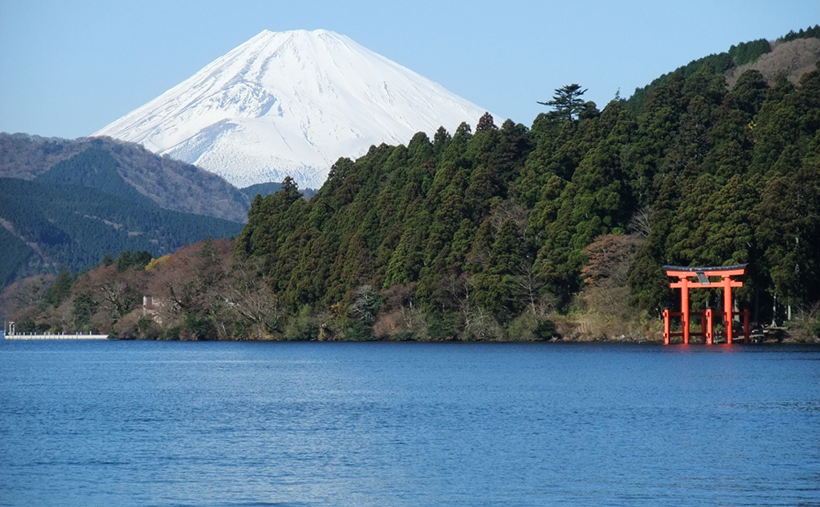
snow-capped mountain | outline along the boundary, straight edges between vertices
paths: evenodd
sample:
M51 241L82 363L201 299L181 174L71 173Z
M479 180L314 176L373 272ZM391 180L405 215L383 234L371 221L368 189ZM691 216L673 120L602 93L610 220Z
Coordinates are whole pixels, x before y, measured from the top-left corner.
M356 158L364 154L371 145L407 143L416 132L423 131L431 135L442 125L452 133L463 120L474 126L485 110L451 93L439 85L361 46L345 36L324 30L308 31L301 30L284 32L265 31L216 60L185 81L146 104L93 134L142 144L149 150L194 164L218 174L237 186L281 180L289 174L302 187L318 188L324 182L332 164L341 156Z

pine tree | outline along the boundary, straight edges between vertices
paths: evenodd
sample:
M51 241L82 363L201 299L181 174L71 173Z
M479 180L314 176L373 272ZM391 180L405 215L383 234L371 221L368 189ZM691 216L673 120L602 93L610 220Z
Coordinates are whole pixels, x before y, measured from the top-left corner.
M552 100L545 102L536 102L539 104L554 108L553 114L570 122L575 121L580 113L586 109L585 101L581 97L588 89L581 89L581 85L575 84L570 84L555 90L555 94Z

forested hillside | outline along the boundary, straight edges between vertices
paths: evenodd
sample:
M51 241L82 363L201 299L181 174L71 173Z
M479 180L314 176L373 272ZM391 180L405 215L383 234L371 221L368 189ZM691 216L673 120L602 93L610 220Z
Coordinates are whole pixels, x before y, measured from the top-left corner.
M674 75L688 76L699 71L704 64L710 65L716 72L726 74L728 86L733 87L739 77L748 70L758 70L770 84L780 75L795 84L807 72L813 70L815 64L820 58L820 24L793 32L772 42L765 39L760 39L731 46L728 51L703 57L678 68L674 71L663 75L652 81L649 85L636 89L625 105L637 115L651 91Z
M57 165L56 172L46 173L35 181L6 178L0 178L0 236L3 254L0 258L0 288L21 275L55 272L64 267L76 272L96 266L106 253L115 255L124 250L143 250L159 256L206 237L224 237L237 234L241 228L241 224L209 217L165 210L124 184L117 174L101 171L96 174L97 189L70 184L55 184L47 180L68 178Z
M105 163L110 166L112 159L116 170L124 183L138 193L165 209L210 216L242 223L246 218L249 200L244 193L220 177L191 165L166 157L157 156L139 145L119 141L108 138L83 138L72 140L16 134L0 133L0 177L17 178L31 180L51 170L56 164L70 164L62 171L65 177L75 170L87 174L96 160L104 160L100 153L107 153ZM92 157L82 155L89 150L96 155Z
M557 111L538 117L531 130L507 120L499 129L488 115L481 119L474 134L464 124L451 136L442 130L431 140L419 133L406 147L377 146L355 163L344 158L335 164L329 179L313 200L304 203L293 186L252 204L248 225L238 239L238 254L262 259L274 292L291 312L357 307L361 298L382 302L398 309L423 308L429 336L498 337L510 332L536 331L551 307L563 312L579 307L577 298L605 282L612 264L625 263L630 306L652 318L670 301L662 264L697 265L751 264L746 288L737 292L741 305L757 309L757 320L770 319L773 300L793 306L809 305L820 298L820 73L816 70L804 76L797 87L782 78L769 87L758 71L749 71L728 91L722 70L707 61L693 73L674 73L651 91L637 117L622 102L612 101L601 112L561 89L556 94Z
M239 190L221 178L184 163L151 154L140 146L107 139L80 139L74 141L17 134L0 134L0 232L4 254L0 260L0 288L21 277L39 273L55 273L63 266L74 272L94 267L106 253L114 255L123 250L143 250L159 256L209 236L225 237L239 233L251 200L258 192L266 195L280 188L281 184L271 183ZM232 221L216 218L221 216L232 217Z
M103 267L73 281L71 292L58 304L31 305L17 319L31 328L69 329L81 325L133 337L321 339L524 340L563 338L657 339L661 308L674 302L662 265L706 266L749 263L745 287L735 292L738 305L752 310L755 323L782 322L791 308L805 336L820 335L820 68L804 74L796 85L782 75L770 83L758 70L748 69L729 87L720 59L706 58L655 81L638 100L614 100L602 108L583 99L584 89L576 84L560 87L530 128L507 119L499 127L489 114L482 116L474 133L465 122L452 134L441 128L432 139L420 132L405 146L375 146L359 160L339 159L316 196L307 202L289 179L278 193L253 199L247 223L235 243L200 243L135 273ZM131 304L98 312L93 319L84 318L83 294L96 294L113 279L131 285ZM142 313L135 299L141 291L156 297L158 318ZM721 306L717 291L703 291L693 297L695 305ZM734 52L738 61L752 62L763 45L751 44Z

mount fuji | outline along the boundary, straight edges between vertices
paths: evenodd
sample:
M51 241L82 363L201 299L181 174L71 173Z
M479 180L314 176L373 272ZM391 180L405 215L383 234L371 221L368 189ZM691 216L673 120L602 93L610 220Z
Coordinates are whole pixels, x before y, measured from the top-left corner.
M341 156L356 158L364 154L371 145L407 143L415 133L422 131L432 135L441 125L452 133L461 122L476 123L485 110L402 66L359 45L348 37L324 30L309 31L300 30L283 32L264 31L205 67L188 79L158 97L93 134L141 144L151 151L197 165L221 176L240 187L292 177L301 187L319 188L325 180L332 164Z

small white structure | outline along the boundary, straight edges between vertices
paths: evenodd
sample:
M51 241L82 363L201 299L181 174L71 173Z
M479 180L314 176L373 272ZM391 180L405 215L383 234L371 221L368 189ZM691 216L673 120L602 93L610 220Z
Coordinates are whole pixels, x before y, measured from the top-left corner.
M46 334L24 333L17 333L14 321L8 323L8 330L4 329L4 338L7 340L99 340L108 339L109 335L85 333L63 334Z

